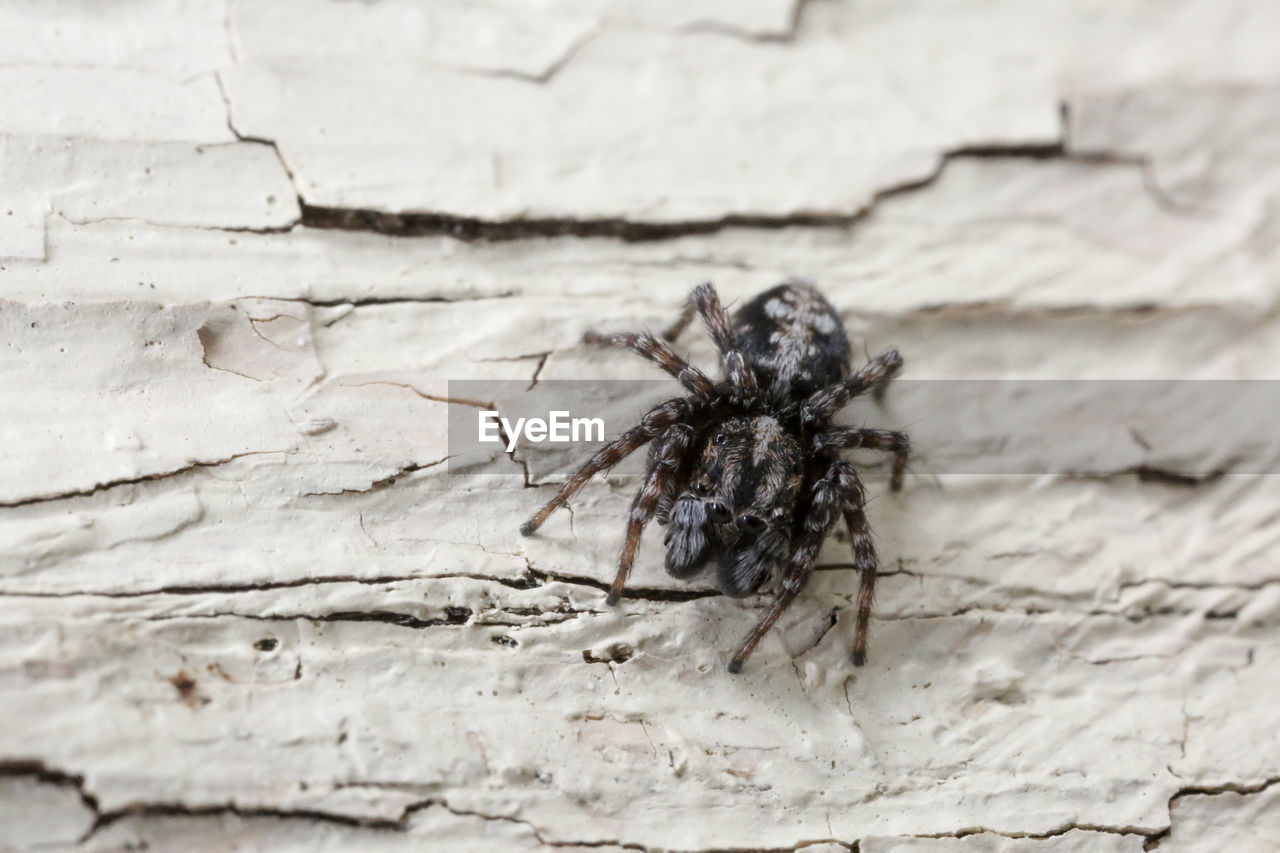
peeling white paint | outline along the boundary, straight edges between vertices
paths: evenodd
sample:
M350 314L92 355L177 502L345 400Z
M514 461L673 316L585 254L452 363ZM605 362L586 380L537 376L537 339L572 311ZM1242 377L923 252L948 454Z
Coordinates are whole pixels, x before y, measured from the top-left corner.
M1277 351L1276 5L1256 0L1116 3L668 2L210 4L147 0L105 16L86 3L11 3L1 11L0 95L0 672L0 849L547 850L779 850L935 853L1275 849L1279 718L1268 693L1280 658L1275 483L1233 470L1230 450L1162 431L1155 411L1126 455L1057 476L915 475L897 496L870 467L868 512L883 562L867 667L848 663L856 582L842 541L828 541L817 577L737 678L724 672L727 652L754 622L766 598L731 600L662 572L660 530L648 532L623 605L605 606L631 489L624 477L599 478L531 539L516 527L553 489L555 459L494 454L499 477L448 469L447 380L654 376L648 365L581 345L585 329L662 328L697 281L712 278L732 302L797 273L815 278L844 316L858 351L900 347L912 379L1276 379ZM335 230L317 206L442 214L438 223L347 213L359 231ZM1191 485L1138 479L1140 464L1197 478ZM679 346L707 366L712 349L692 333ZM1008 446L1036 449L1033 437L1004 424ZM662 229L617 238L615 220ZM883 418L914 411L891 393ZM529 234L501 221L534 217Z

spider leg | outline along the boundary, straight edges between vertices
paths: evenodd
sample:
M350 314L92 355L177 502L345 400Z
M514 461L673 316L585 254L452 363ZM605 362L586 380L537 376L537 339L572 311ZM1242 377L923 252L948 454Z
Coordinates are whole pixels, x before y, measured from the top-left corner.
M754 371L747 363L744 355L738 344L727 314L724 309L713 286L707 281L693 290L690 299L695 305L724 361L726 372L734 387L745 397L753 397L757 391L757 381Z
M700 398L708 400L714 395L714 385L708 377L679 356L666 344L647 333L625 333L603 334L588 331L584 336L584 342L591 344L604 344L632 350L660 367L676 379L689 391Z
M903 477L910 452L909 437L903 432L875 429L862 429L847 427L833 427L814 437L815 450L822 451L826 450L835 451L857 448L864 448L892 453L894 457L890 480L891 491L898 491L902 488Z
M853 477L856 487L845 495L844 517L854 556L854 564L860 574L854 642L851 656L854 666L861 666L865 664L868 629L877 578L878 562L875 547L863 508L865 497L855 471Z
M902 368L903 361L896 349L890 349L877 356L848 378L816 392L805 401L801 408L801 414L804 421L810 424L822 422L831 417L856 396L884 387Z
M663 332L663 338L669 342L674 342L678 337L687 327L692 320L697 310L697 306L693 299L689 298L676 321Z
M779 592L775 600L745 639L729 663L728 668L731 673L738 673L759 642L791 604L807 582L812 572L813 566L827 533L838 518L850 490L860 488L851 465L837 461L831 465L823 476L812 487L811 496L799 522L796 546L784 571Z
M616 605L620 599L628 576L631 571L644 527L653 516L660 499L667 486L678 473L679 468L693 441L694 428L687 424L677 424L668 428L653 449L644 481L634 497L629 513L625 542L619 558L619 567L606 601L611 605Z
M591 458L568 479L554 496L521 526L522 535L530 535L539 528L548 516L565 503L584 486L595 473L608 469L648 443L672 425L689 420L693 410L689 401L683 398L675 398L658 405L643 416L640 423L594 453Z
M728 672L735 674L740 673L745 661L751 654L759 642L791 604L806 583L812 567L796 574L790 566L782 582L782 588L772 604L745 639L728 665Z

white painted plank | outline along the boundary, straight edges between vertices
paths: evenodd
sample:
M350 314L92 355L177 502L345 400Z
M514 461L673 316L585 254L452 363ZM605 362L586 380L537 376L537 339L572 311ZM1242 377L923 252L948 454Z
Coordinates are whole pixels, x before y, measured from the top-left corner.
M1280 767L1271 676L1280 659L1275 479L1239 471L1237 427L1177 432L1177 397L1136 412L1140 435L1068 474L1013 477L915 472L900 495L887 494L883 468L865 467L882 566L867 667L849 664L857 583L840 537L826 543L819 573L737 678L723 664L768 599L733 600L662 571L660 528L648 531L623 605L605 606L633 484L623 473L595 480L533 538L516 528L554 488L557 460L522 447L515 461L494 450L488 477L448 467L448 380L656 376L649 365L581 345L585 329L662 328L695 282L713 278L731 303L795 274L813 277L842 312L858 351L900 347L911 379L1276 379L1278 9L1260 0L1152 2L631 2L627 0L221 4L142 0L107 14L90 2L6 3L0 19L0 579L0 849L569 850L753 849L933 853L1269 849ZM867 419L908 420L922 460L959 410L921 411L906 385ZM1000 420L983 433L1035 461L1049 436ZM356 209L442 213L433 233L391 237L378 228L430 231L429 222L369 216ZM1187 485L1138 479L1140 464L1215 479ZM702 365L715 356L693 333L679 345ZM666 231L625 231L613 221L673 225ZM522 235L504 220L552 218Z

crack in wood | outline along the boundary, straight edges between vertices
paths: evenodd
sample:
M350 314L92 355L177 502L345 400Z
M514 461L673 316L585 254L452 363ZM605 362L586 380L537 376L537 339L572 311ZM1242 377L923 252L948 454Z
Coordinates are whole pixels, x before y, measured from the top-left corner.
M519 824L527 826L538 841L549 846L604 847L611 846L647 851L651 848L632 842L595 839L572 841L548 840L546 830L524 819L508 815L497 815L453 806L443 797L431 797L407 805L396 819L362 817L336 812L307 809L286 809L235 804L194 805L170 802L134 803L117 809L103 810L97 795L89 790L82 775L51 766L36 758L0 759L0 776L33 778L42 783L75 789L85 807L96 816L93 825L79 841L83 844L102 829L128 817L202 817L228 815L320 822L372 831L404 832L408 829L412 815L426 808L441 807L456 815ZM1043 832L1023 833L976 826L945 832L897 836L903 838L935 839L990 835L1006 838L1040 840L1062 836L1077 830L1114 835L1143 837L1146 852L1158 848L1173 832L1172 807L1178 800L1192 796L1212 796L1230 793L1245 795L1259 794L1280 783L1280 777L1272 777L1253 783L1226 782L1215 785L1188 785L1177 789L1168 800L1170 822L1165 827L1116 826L1073 821ZM792 851L819 844L835 843L856 852L861 842L829 839L801 839L791 846L772 848L704 848L718 853Z
M961 147L942 153L935 168L923 177L879 190L863 206L851 212L797 212L781 215L731 214L715 219L659 222L610 217L591 219L529 217L509 220L489 220L440 212L411 212L393 213L369 209L342 208L313 205L300 198L302 226L323 230L363 231L399 237L447 236L469 242L502 242L560 237L611 238L626 242L649 242L716 233L733 227L766 230L809 228L848 230L870 216L882 201L929 187L941 177L950 162L957 159L1022 159L1041 160L1069 157L1062 142L1022 145L982 145Z
M126 486L172 479L195 471L212 469L244 457L286 452L282 450L247 451L233 454L217 459L192 462L177 468L151 474L102 482L90 487L0 503L0 509L14 508L54 502L73 498L93 496L102 492Z

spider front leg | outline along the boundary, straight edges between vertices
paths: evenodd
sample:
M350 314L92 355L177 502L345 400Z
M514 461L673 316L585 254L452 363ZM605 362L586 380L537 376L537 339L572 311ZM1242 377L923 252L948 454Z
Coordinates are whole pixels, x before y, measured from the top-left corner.
M910 453L909 437L903 432L875 429L863 429L848 427L833 427L814 437L813 442L815 450L819 452L828 451L836 452L847 449L862 448L884 451L893 454L894 458L891 471L890 486L892 491L899 491L903 483L903 478Z
M710 400L714 394L714 385L707 376L680 357L663 342L646 333L617 333L605 335L588 331L584 336L584 342L591 344L603 344L630 349L663 369L694 395L705 400Z
M826 472L812 487L811 495L799 522L796 546L784 571L778 596L745 639L727 666L731 673L738 673L759 642L791 604L808 581L821 546L828 532L835 522L851 490L860 489L856 473L848 463L836 462L831 465Z
M586 484L595 473L612 467L632 453L644 446L674 424L689 421L693 413L693 406L685 398L676 398L658 405L645 414L640 424L598 450L584 465L567 480L556 494L522 525L521 534L530 535L537 530L550 514L563 505Z
M653 516L665 490L677 477L693 440L694 429L687 424L677 424L667 429L659 443L655 445L643 483L634 498L630 509L625 542L619 558L619 567L606 601L610 605L615 605L619 602L628 576L631 571L644 527Z

